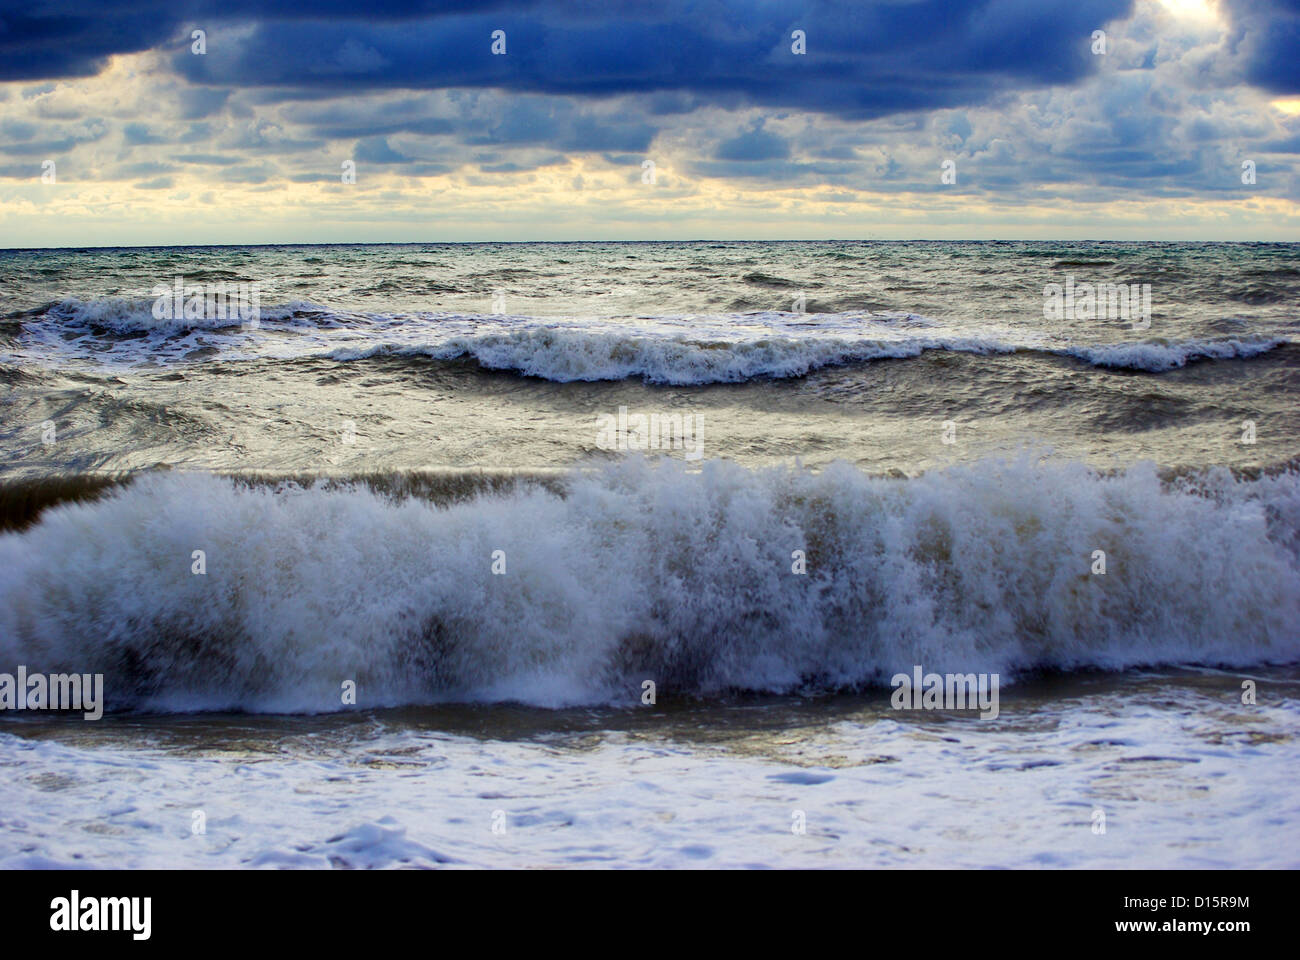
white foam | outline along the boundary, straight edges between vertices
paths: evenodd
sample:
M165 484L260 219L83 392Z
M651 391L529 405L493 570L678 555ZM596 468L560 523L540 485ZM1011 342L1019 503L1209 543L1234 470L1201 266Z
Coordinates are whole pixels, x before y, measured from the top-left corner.
M688 316L543 319L524 316L433 313L352 313L301 301L262 307L256 327L236 319L157 320L152 315L152 301L109 298L95 301L63 300L41 317L25 320L17 345L0 358L21 362L82 362L102 366L123 366L323 358L343 362L388 355L448 360L471 359L491 369L508 370L557 382L641 379L675 386L739 382L755 378L792 378L831 366L916 357L930 350L986 355L1032 351L1083 360L1096 366L1164 372L1194 361L1257 357L1289 340L1248 338L1137 341L1111 344L1075 344L1041 333L983 325L943 331L940 321L907 313L800 314L777 312Z
M408 867L902 868L1284 868L1300 867L1294 836L1300 808L1294 773L1300 761L1300 709L1283 681L1250 710L1249 731L1234 696L1152 683L1022 705L1008 697L999 722L895 714L886 709L834 723L801 722L793 736L752 729L730 749L725 740L660 739L652 716L634 738L592 730L579 737L479 739L371 722L343 734L277 732L263 751L233 750L188 730L169 749L141 741L138 728L73 743L0 734L0 814L0 868L400 868ZM190 831L195 809L207 816L203 835ZM1098 809L1105 814L1106 834L1093 833ZM794 811L802 812L805 834L793 833Z
M1160 372L1183 367L1190 361L1207 359L1218 360L1256 357L1287 342L1280 339L1233 339L1216 340L1196 339L1179 342L1135 342L1104 345L1072 347L1060 352L1085 360L1097 366L1143 370L1151 372Z
M779 337L710 342L695 338L636 335L620 332L542 328L454 338L433 346L379 346L361 350L344 350L331 353L333 359L353 359L380 354L425 355L441 360L472 358L487 368L510 370L556 382L618 380L639 377L649 382L676 385L739 382L759 377L797 377L826 366L885 359L915 358L930 349L983 354L1013 352L1015 347L991 339L969 338L903 337L892 339L791 338Z
M1164 486L1150 464L1105 477L1077 464L1041 464L989 461L905 480L875 478L840 463L822 473L757 471L715 461L694 474L673 460L655 464L634 459L570 478L565 499L536 489L439 509L420 501L393 503L364 490L247 489L208 475L150 475L99 503L59 507L26 532L0 537L0 662L45 672L104 672L108 706L315 712L340 709L342 681L355 680L367 706L448 700L517 700L544 705L602 702L654 679L662 690L706 694L729 688L780 691L808 682L834 686L879 681L918 664L941 671L1000 672L1198 662L1240 665L1300 659L1300 478L1293 474L1249 483L1213 473L1200 493ZM1094 550L1107 553L1106 575L1090 574ZM191 574L193 550L206 551L206 575ZM791 573L794 550L807 552L807 575ZM490 572L496 550L506 553L506 575Z
M188 318L156 318L153 311L155 301L120 298L106 298L87 301L70 298L59 302L50 309L49 316L64 327L94 327L110 331L115 334L152 333L172 334L189 330L210 330L239 326L246 321L238 317Z

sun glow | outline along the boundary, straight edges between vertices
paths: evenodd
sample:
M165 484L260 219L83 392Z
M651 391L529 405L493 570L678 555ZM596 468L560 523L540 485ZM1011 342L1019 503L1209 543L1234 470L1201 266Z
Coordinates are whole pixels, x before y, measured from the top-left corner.
M1176 17L1185 20L1194 20L1206 22L1218 21L1219 19L1216 0L1159 0L1160 5Z

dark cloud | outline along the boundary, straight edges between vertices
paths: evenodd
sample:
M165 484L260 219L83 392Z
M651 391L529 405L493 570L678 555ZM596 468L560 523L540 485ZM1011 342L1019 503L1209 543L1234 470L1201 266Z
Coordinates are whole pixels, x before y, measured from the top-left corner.
M761 126L720 144L714 158L723 161L756 161L783 160L791 154L789 144L781 137L763 130Z
M1276 93L1300 94L1300 0L1223 0L1234 27L1234 44L1247 62L1246 76L1251 83Z
M1300 154L1300 134L1285 139L1266 142L1260 145L1260 149L1265 152L1282 153L1295 153Z
M659 149L686 175L889 191L941 189L937 164L948 155L959 159L958 191L999 191L1012 198L1041 183L1086 183L1172 196L1231 188L1239 157L1270 153L1280 162L1298 153L1295 121L1247 115L1260 98L1242 80L1276 94L1300 93L1300 0L1220 0L1230 27L1225 41L1187 32L1155 7L1122 25L1135 0L810 0L634 0L605 6L590 0L464 2L124 0L98 7L68 0L29 4L0 0L0 79L34 84L12 94L33 101L0 128L0 158L60 156L88 139L73 124L90 110L44 79L93 74L111 54L156 49L165 53L157 109L147 102L109 117L124 146L116 161L141 160L131 179L152 176L143 161L211 166L200 174L226 183L339 182L338 162L347 157L377 173L430 176L456 170L505 175L569 161L559 153L600 155L636 179L643 159ZM1091 32L1114 23L1111 55L1091 55ZM191 54L189 33L198 26L207 31L207 54ZM491 54L492 31L506 31L506 56ZM791 52L791 31L806 33L807 54ZM1214 109L1241 96L1245 109ZM754 107L744 118L722 112Z
M113 170L116 178L131 178L156 176L164 174L174 173L177 169L173 164L149 161L123 165Z
M480 171L486 173L510 173L527 172L544 167L551 166L563 165L569 162L568 158L563 156L551 156L533 163L514 161L500 163L480 165Z
M352 2L348 0L281 2L119 0L98 8L65 0L37 5L0 0L0 80L92 75L112 54L171 48L175 69L195 84L230 88L275 87L294 97L317 89L340 93L385 89L495 88L519 92L596 96L636 93L655 94L654 111L669 114L709 105L788 107L863 118L903 111L982 102L1000 91L1076 80L1095 68L1085 42L1093 29L1128 12L1134 0L1080 0L1051 4L1025 0L922 0L895 2L729 0L634 2L604 9L585 0L554 2ZM198 25L207 31L207 54L191 54L189 32ZM507 55L491 55L491 34L499 28L507 33ZM807 54L793 54L790 34L797 28L807 35ZM190 105L196 117L220 102L200 99Z
M38 131L37 125L32 123L11 120L0 123L0 138L6 141L23 141L32 139Z
M165 40L174 27L176 15L160 4L125 2L95 6L66 2L28 3L0 0L0 81L36 80L55 77L88 76L98 73L111 54L139 52L156 47Z
M263 168L250 166L237 166L224 169L216 174L214 178L228 183L249 184L263 184L269 180L274 171Z
M166 45L189 47L191 30L232 22L252 22L264 18L287 22L316 20L378 23L457 15L467 10L527 9L535 4L505 0L434 0L407 2L400 0L135 0L35 0L0 0L0 81L89 76L99 72L112 54L136 53Z
M47 127L42 132L46 135L40 139L31 139L29 130L30 124L20 122L8 121L0 129L0 134L6 134L0 141L0 151L14 156L34 156L51 157L68 152L82 143L92 143L106 136L107 129L101 121L88 121L72 126L55 125L54 129ZM12 127L14 134L8 134Z
M622 152L626 151L643 152L648 148L656 132L656 128L645 123L611 122L592 116L582 116L575 118L567 135L557 140L555 144L558 148L579 152L612 151Z
M231 90L206 87L192 87L180 91L181 115L184 119L202 119L221 111L230 96Z
M7 143L0 147L7 154L21 156L50 156L65 153L77 145L79 141L73 138L66 138L58 140L49 140L37 142L14 144L16 143Z
M919 0L913 3L784 3L667 1L661 4L636 4L600 18L591 4L505 5L491 12L447 13L395 23L261 19L247 38L228 46L211 33L206 57L177 53L175 68L195 83L346 89L500 88L517 92L595 96L634 93L656 94L655 108L669 114L705 104L781 106L858 117L984 101L1001 90L1077 80L1095 67L1086 42L1094 28L1129 11L1132 0L1082 0L1057 6L1018 0ZM506 31L506 55L491 54L491 35L496 28ZM793 54L790 34L797 28L806 32L807 54Z
M158 144L166 142L167 138L160 133L155 133L142 123L133 122L123 125L123 135L126 142L131 145L141 145Z
M355 161L380 164L403 163L409 160L410 158L393 150L389 145L386 139L382 137L371 137L360 141L357 145L354 154Z
M206 165L228 166L241 162L241 158L237 156L210 154L187 154L174 157L176 161L183 163Z
M702 161L689 165L691 173L702 176L728 179L739 178L749 178L770 180L784 183L860 185L862 181L861 170L857 165L811 162L807 163L775 159L765 160Z

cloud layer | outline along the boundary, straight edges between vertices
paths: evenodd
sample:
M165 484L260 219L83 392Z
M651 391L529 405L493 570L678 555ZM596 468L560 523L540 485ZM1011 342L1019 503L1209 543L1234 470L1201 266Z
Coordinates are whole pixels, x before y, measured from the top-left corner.
M311 223L329 239L439 239L549 235L605 236L718 235L907 235L1012 235L1067 224L1099 237L1139 227L1292 238L1300 221L1300 67L1300 0L1167 0L921 0L880 3L686 2L587 3L120 2L99 10L63 0L33 6L0 0L0 219L21 246L56 240L69 217L101 242L101 230L159 242L294 239Z

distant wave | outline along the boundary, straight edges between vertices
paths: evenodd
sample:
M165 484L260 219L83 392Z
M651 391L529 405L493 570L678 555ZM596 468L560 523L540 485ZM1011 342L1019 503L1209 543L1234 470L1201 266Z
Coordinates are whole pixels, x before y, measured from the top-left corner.
M1160 372L1185 366L1188 362L1200 360L1248 359L1266 353L1288 342L1274 338L1229 338L1225 339L1195 339L1178 342L1155 341L1122 343L1109 345L1072 347L1061 351L1052 351L1085 360L1096 366Z
M759 272L751 272L744 275L742 279L746 282L761 287L777 289L792 289L800 286L797 282L784 278L773 276Z
M873 478L844 463L818 474L707 463L701 472L636 458L565 478L562 492L527 486L441 507L418 499L393 500L364 489L247 486L206 474L145 476L92 502L54 507L27 531L0 536L0 665L45 672L103 672L111 708L323 712L341 709L341 684L356 681L359 705L512 700L547 706L635 698L643 680L655 680L661 696L841 688L879 683L918 664L940 672L1000 672L1005 680L1025 671L1198 663L1241 667L1300 659L1300 473L1236 480L1225 471L1163 482L1152 464L1104 475L1078 464L991 460L908 479ZM1106 551L1106 573L1091 573L1095 550ZM194 550L205 551L206 573L192 573ZM793 571L802 550L807 572Z
M1197 361L1256 357L1288 342L1277 339L1192 340L1172 343L1156 341L1053 349L1019 346L995 339L974 337L912 336L892 339L800 338L778 337L730 342L697 341L686 338L658 338L605 332L593 333L573 330L529 329L506 333L455 338L433 346L379 345L362 349L346 348L328 354L334 360L353 360L381 355L426 356L436 360L471 359L490 369L504 369L557 382L643 379L648 382L675 385L741 382L753 379L800 377L820 368L881 360L916 358L927 352L940 351L985 355L1031 353L1080 359L1099 367L1121 368L1159 373Z
M426 356L437 360L472 359L489 369L504 369L557 382L616 380L640 377L648 382L675 385L740 382L762 377L785 378L802 376L823 367L876 360L914 358L931 349L985 354L1014 352L1016 348L990 339L918 337L893 340L854 340L835 338L766 338L728 342L566 329L534 328L507 333L460 337L430 346L377 346L359 349L345 348L330 353L330 359L353 360L379 355Z
M936 320L904 312L791 313L760 311L699 318L647 317L648 328L600 321L570 322L499 315L346 313L303 300L260 307L259 331L238 319L154 319L151 301L107 298L91 301L69 299L11 317L39 336L41 347L56 359L70 355L94 362L205 362L262 356L283 360L314 358L348 361L389 355L440 361L471 360L490 370L506 370L555 382L640 380L680 386L802 376L826 367L913 358L935 351L982 355L1035 354L1080 360L1098 367L1161 373L1199 361L1255 358L1291 341L1277 338L1251 337L1160 339L1104 344L1056 345L1001 333L954 330L947 334ZM107 338L108 351L83 338ZM200 353L191 334L206 334ZM70 339L64 334L79 331L84 335ZM754 330L769 327L770 336Z
M58 323L72 327L85 327L118 335L149 333L170 334L195 330L216 330L244 326L247 321L237 316L218 318L155 318L153 311L155 301L151 299L103 298L87 301L70 298L47 305L43 313ZM288 304L259 307L259 320L287 320L300 313L321 312L325 309L309 302L295 301Z

